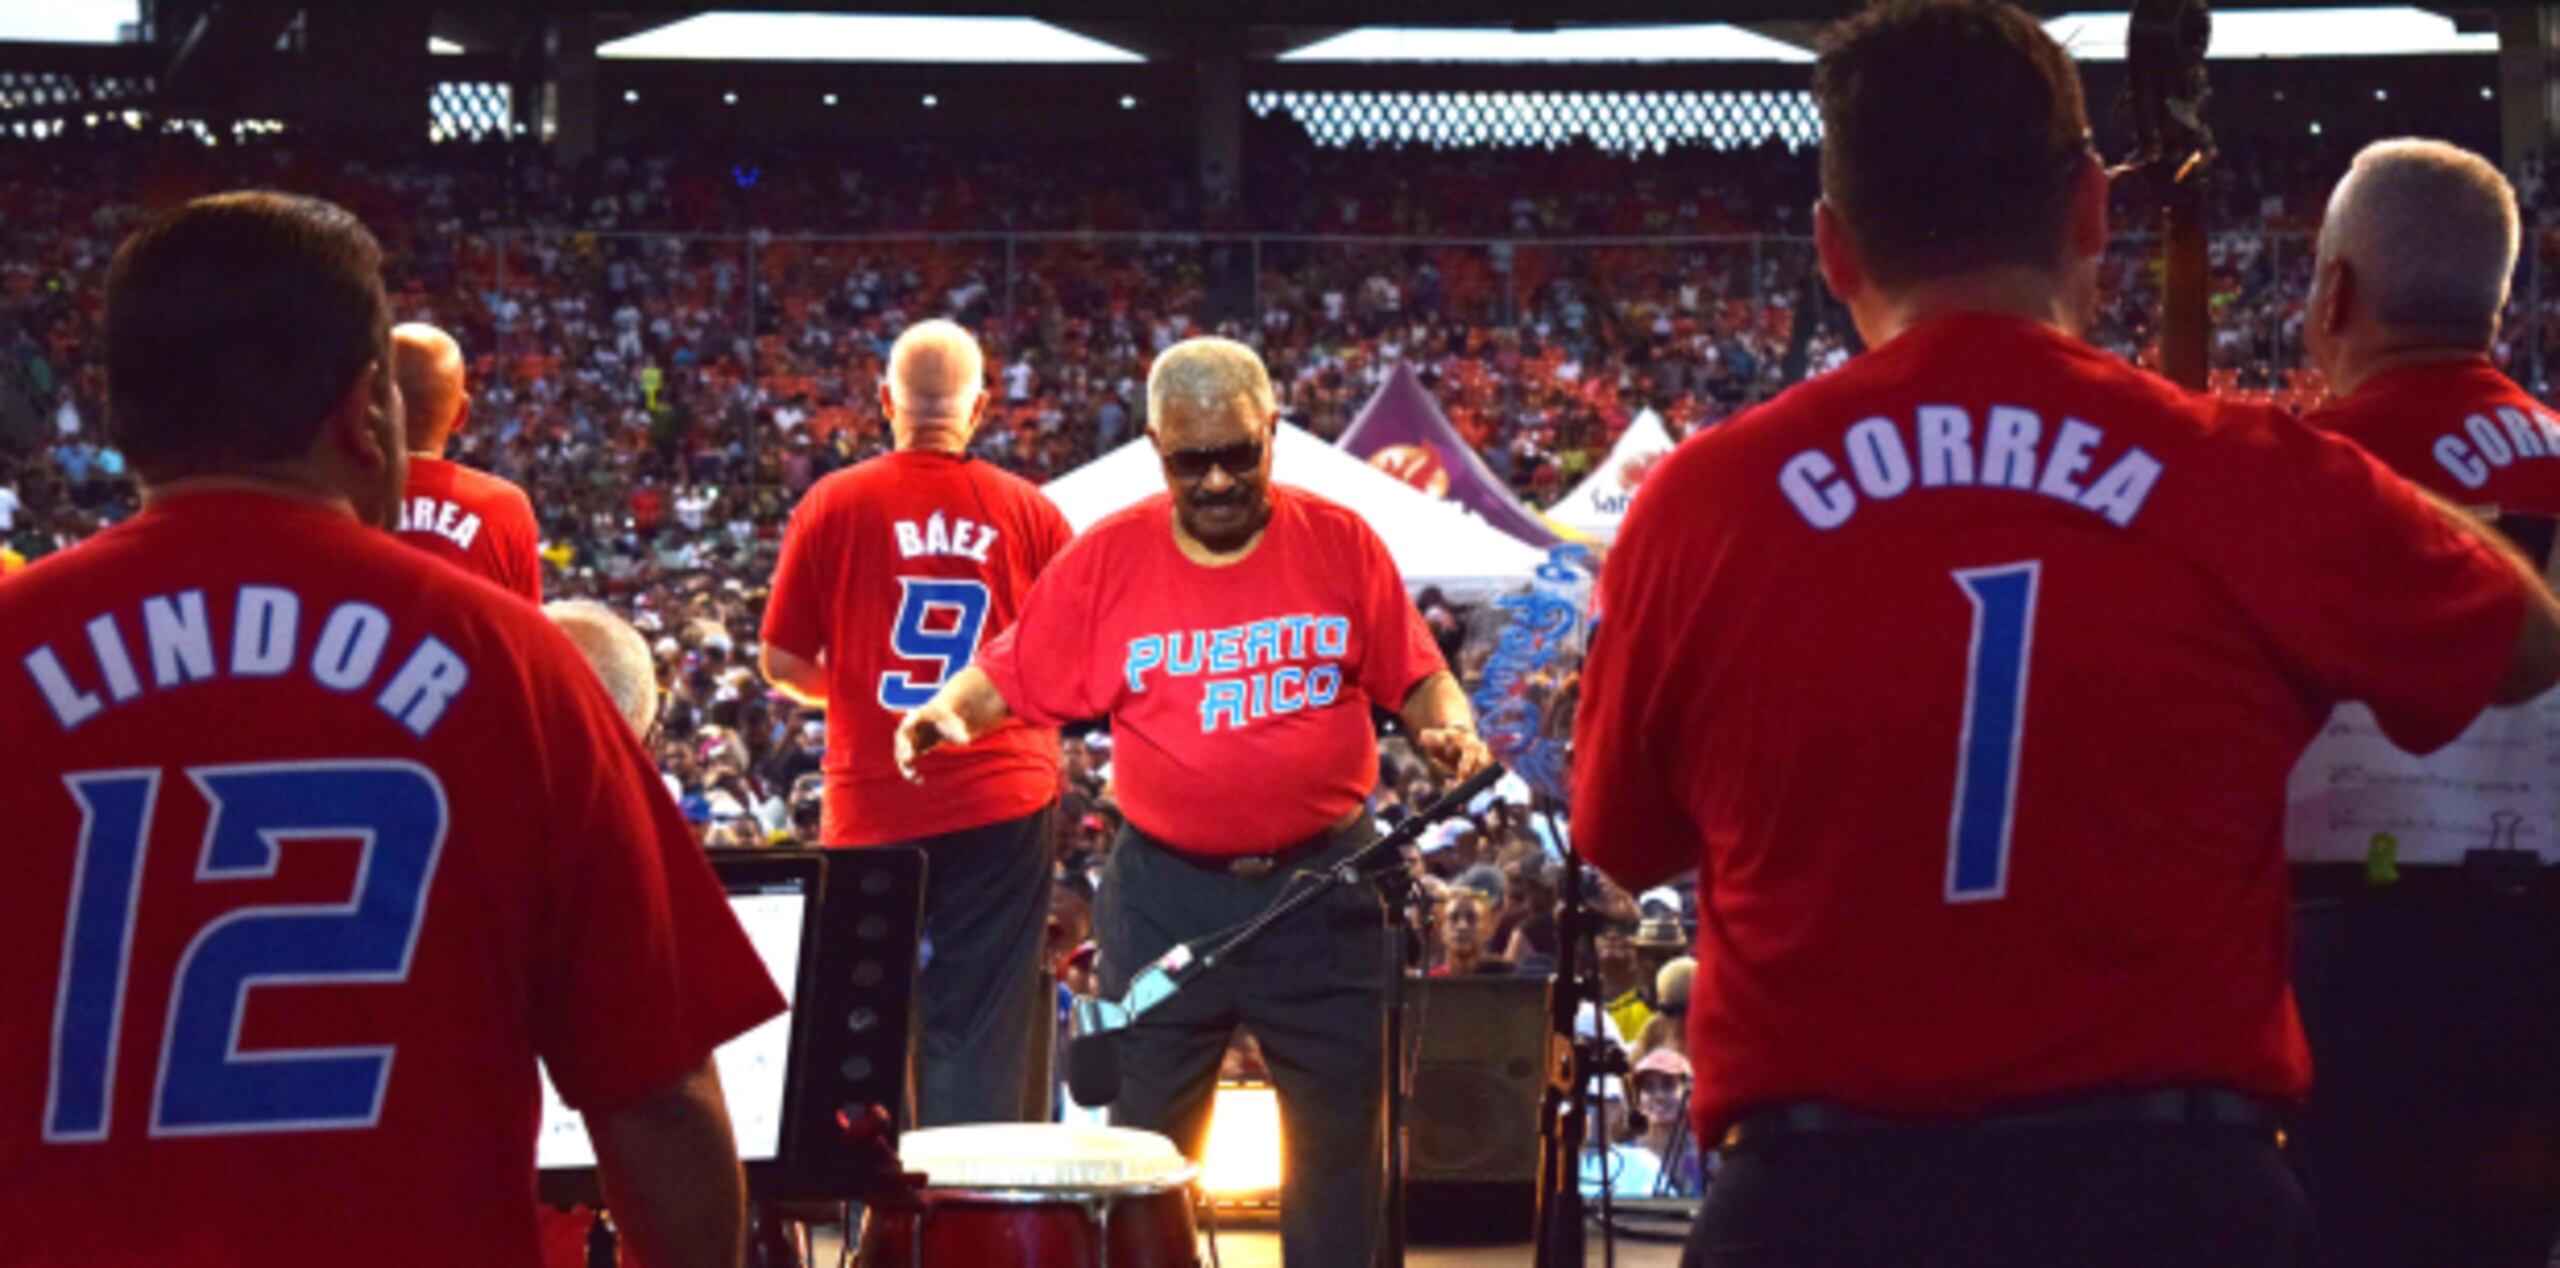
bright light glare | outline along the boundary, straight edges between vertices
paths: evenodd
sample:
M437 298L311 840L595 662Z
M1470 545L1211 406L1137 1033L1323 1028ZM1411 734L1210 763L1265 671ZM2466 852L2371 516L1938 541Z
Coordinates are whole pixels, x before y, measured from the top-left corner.
M2261 10L2216 9L2210 55L2213 59L2466 53L2496 53L2499 44L2496 34L2459 34L2452 19L2411 5L2394 7ZM2124 60L2128 15L2120 12L2071 12L2046 22L2046 29L2080 61L2111 62Z
M1359 28L1283 55L1282 61L1514 61L1539 62L1620 61L1653 62L1725 61L1812 62L1810 51L1725 24L1584 28L1545 32L1518 32L1506 30L1379 27Z
M599 47L602 58L646 58L873 62L1122 63L1142 61L1137 54L1025 17L935 17L806 13L716 12L703 14Z
M1282 1137L1275 1090L1271 1086L1222 1084L1216 1090L1202 1179L1203 1188L1215 1198L1242 1198L1275 1195L1282 1179Z
M41 42L114 43L119 39L119 25L139 21L139 0L12 0L0 5L0 40Z

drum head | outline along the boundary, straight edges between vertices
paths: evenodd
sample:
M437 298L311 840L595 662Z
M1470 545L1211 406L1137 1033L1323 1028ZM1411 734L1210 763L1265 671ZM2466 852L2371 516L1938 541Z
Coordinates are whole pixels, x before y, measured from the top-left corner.
M913 1130L900 1137L900 1159L907 1170L925 1173L934 1189L1105 1188L1176 1185L1189 1182L1195 1170L1167 1137L1148 1131L1055 1124L981 1124Z

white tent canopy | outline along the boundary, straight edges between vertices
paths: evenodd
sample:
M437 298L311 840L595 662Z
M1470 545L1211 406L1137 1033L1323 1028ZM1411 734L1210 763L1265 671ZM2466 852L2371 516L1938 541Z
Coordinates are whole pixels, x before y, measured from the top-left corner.
M1579 485L1547 512L1550 521L1604 543L1613 542L1634 492L1637 479L1650 463L1676 446L1658 413L1647 408L1630 423L1605 459Z
M1437 587L1453 602L1476 603L1515 588L1529 578L1542 559L1541 553L1450 503L1430 497L1284 421L1278 425L1273 480L1319 495L1360 515L1383 540L1410 590ZM1164 477L1152 444L1142 436L1042 487L1079 533L1103 518L1165 489Z

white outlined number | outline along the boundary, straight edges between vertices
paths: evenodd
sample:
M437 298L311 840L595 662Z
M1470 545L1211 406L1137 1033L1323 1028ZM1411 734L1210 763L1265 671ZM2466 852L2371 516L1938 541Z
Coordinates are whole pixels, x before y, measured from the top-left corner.
M369 1128L378 1121L395 1054L392 1046L246 1051L240 1048L240 1027L252 992L263 986L398 983L408 976L450 816L441 784L427 768L402 761L334 761L193 767L184 772L212 808L194 875L199 885L273 876L284 848L297 839L354 839L361 850L352 892L344 902L239 907L207 922L179 959L161 1037L149 1133L154 1136L238 1134ZM157 769L74 773L64 780L84 811L57 1001L44 1136L51 1143L94 1142L108 1137L142 870L162 775Z

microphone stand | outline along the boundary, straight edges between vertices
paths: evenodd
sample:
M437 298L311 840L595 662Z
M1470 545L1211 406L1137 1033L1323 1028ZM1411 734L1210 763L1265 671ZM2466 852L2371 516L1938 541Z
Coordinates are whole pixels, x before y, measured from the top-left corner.
M1583 1038L1578 1031L1579 1008L1586 996L1599 1005L1595 962L1584 964L1589 932L1580 858L1554 829L1553 800L1540 792L1535 811L1546 820L1566 867L1559 890L1557 962L1549 993L1549 1075L1539 1106L1540 1174L1533 1249L1534 1268L1581 1268L1586 1262L1585 1205L1580 1182L1581 1152L1600 1098L1595 1076L1625 1070L1624 1054L1609 1049L1602 1037ZM1614 1234L1604 1223L1604 1251L1614 1264ZM1604 1153L1602 1169L1604 1210L1608 1206L1609 1176Z
M1386 834L1317 874L1317 883L1291 891L1235 931L1197 952L1190 943L1179 944L1133 975L1122 1001L1079 1000L1074 1007L1078 1039L1121 1029L1220 966L1281 921L1341 890L1366 882L1376 883L1386 915L1384 934L1399 944L1388 948L1396 963L1387 991L1384 1044L1387 1069L1386 1177L1389 1189L1383 1209L1382 1259L1389 1265L1402 1264L1405 1239L1403 1189L1405 1066L1401 1047L1405 925L1394 915L1410 906L1411 882L1403 851L1426 827L1459 811L1504 776L1501 765L1491 765L1413 813Z

